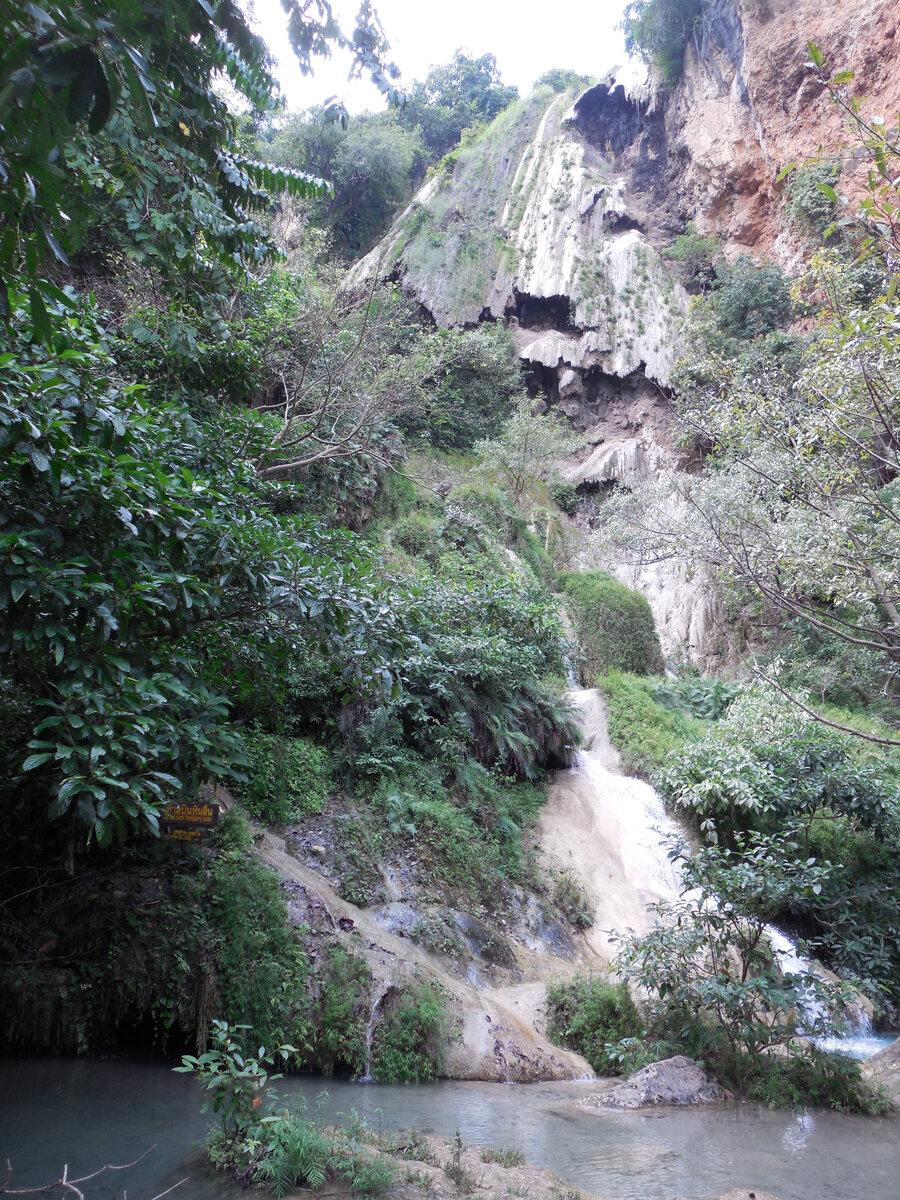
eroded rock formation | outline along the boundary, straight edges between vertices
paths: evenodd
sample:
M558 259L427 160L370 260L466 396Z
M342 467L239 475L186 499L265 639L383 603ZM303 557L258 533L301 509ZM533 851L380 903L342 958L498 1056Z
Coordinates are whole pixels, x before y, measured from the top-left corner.
M567 476L585 489L611 486L633 474L646 478L685 464L668 387L688 297L659 252L689 223L723 239L729 257L744 252L780 261L789 271L800 266L804 251L785 218L785 185L777 179L783 166L822 154L842 156L841 190L857 192L863 162L844 148L847 138L839 110L808 64L807 41L815 41L832 69L856 71L855 91L870 98L863 111L890 117L900 111L900 12L893 0L712 0L700 18L686 52L683 77L672 91L651 84L632 95L613 81L597 84L573 99L539 91L509 109L481 136L449 155L381 242L350 274L350 286L361 285L374 274L396 278L440 326L471 326L482 320L507 320L538 396L561 409L591 444ZM694 659L710 666L720 650L716 600L700 582L657 566L647 574L604 562L620 579L647 592L668 651L683 642Z

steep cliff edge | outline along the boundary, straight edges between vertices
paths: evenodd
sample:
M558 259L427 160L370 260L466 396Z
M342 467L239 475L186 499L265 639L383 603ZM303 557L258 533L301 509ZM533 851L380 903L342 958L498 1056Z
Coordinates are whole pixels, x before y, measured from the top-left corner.
M482 320L506 319L514 326L523 360L531 366L549 403L560 403L577 427L600 437L608 405L628 406L636 394L646 398L646 413L633 426L659 425L651 440L665 445L663 407L651 416L678 352L678 326L687 298L657 252L690 221L722 238L730 255L744 250L796 263L801 251L785 219L784 187L776 177L786 163L839 152L847 141L838 109L808 67L807 42L815 41L832 68L856 72L855 93L871 98L867 107L889 118L900 110L899 13L892 0L715 0L702 12L686 51L683 75L672 91L650 85L632 95L611 81L595 85L574 98L541 89L506 110L485 132L468 140L444 160L379 246L349 273L351 287L378 273L399 280L440 326L470 326ZM844 183L852 190L856 163L846 154Z
M619 428L654 427L663 443L668 420L664 391L676 354L677 332L688 299L632 216L626 198L628 183L606 153L583 137L571 98L543 89L508 109L484 133L449 156L397 220L382 243L349 274L348 287L360 286L375 273L396 278L440 326L471 326L482 320L506 319L513 328L520 353L549 404L559 404L576 427L598 442L607 437L606 418L616 415Z
M867 110L889 118L900 110L900 73L897 69L900 14L892 0L830 0L717 0L705 13L686 52L684 76L668 102L666 116L669 177L677 189L681 215L696 221L700 230L715 232L733 248L792 261L797 253L784 219L784 196L776 175L786 163L840 152L847 140L838 109L807 67L807 42L814 41L833 70L855 72L854 93L868 98ZM850 186L855 164L847 160L843 185Z

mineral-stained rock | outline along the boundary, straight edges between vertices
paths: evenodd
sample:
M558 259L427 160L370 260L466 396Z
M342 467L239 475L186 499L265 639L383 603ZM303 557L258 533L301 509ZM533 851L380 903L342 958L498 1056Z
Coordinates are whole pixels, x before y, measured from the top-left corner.
M676 1056L650 1065L633 1074L629 1079L606 1093L588 1097L581 1103L586 1107L629 1109L655 1106L696 1105L719 1103L729 1098L729 1094L717 1083L709 1078L695 1062L684 1056Z
M890 1096L895 1108L900 1107L900 1038L892 1043L866 1061L863 1067L864 1076L870 1081L882 1087Z

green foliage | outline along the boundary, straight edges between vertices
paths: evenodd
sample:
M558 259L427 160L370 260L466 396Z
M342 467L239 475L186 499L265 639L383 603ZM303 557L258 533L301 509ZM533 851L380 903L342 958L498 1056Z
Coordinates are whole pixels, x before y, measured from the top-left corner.
M261 732L258 727L245 735L243 745L248 764L246 784L241 789L243 799L252 813L267 823L283 825L301 816L322 812L329 794L330 774L329 756L324 749L305 739L286 738Z
M579 497L577 487L564 479L558 479L550 482L549 489L553 502L565 513L569 516L575 516L578 508Z
M428 894L439 886L450 889L460 905L474 908L495 906L498 894L510 882L536 882L536 874L529 855L523 851L522 836L534 823L546 799L546 782L518 782L464 762L449 771L434 761L406 749L381 766L381 780L374 787L374 807L360 811L360 820L370 822L370 838L373 824L381 817L381 844L404 849L419 863L420 883ZM423 941L434 940L443 953L453 953L459 947L454 932L440 923L431 928L424 920L416 935ZM438 889L432 898L440 903L443 894Z
M674 846L670 854L682 870L682 898L673 904L665 900L653 906L657 919L652 931L642 937L619 935L616 968L624 978L655 997L652 1016L658 1030L684 1037L687 1029L695 1044L703 1022L710 1054L747 1055L753 1060L773 1046L789 1044L797 1032L799 1021L810 1038L825 1031L824 1011L841 1011L846 998L839 986L828 984L810 969L790 975L781 971L766 941L766 925L788 906L821 893L831 868L784 854L785 834L735 838L736 850L710 845L691 855L683 846Z
M556 68L544 72L535 82L535 88L544 87L550 87L554 92L559 93L573 91L582 91L589 87L596 81L590 76L581 75L570 69Z
M53 819L71 811L102 845L134 828L156 829L158 806L176 790L189 797L210 774L226 775L241 759L238 740L225 719L229 705L223 686L239 690L274 674L291 650L327 649L331 685L350 687L369 656L349 650L349 643L400 615L388 606L371 609L361 599L386 590L374 561L352 537L266 511L268 497L242 453L260 434L255 418L221 416L215 424L198 420L186 403L150 401L139 386L120 383L112 346L100 336L97 311L81 303L67 308L66 328L50 351L31 339L28 313L15 297L0 381L0 446L5 468L0 494L0 630L6 676L32 705L32 738L21 749L20 770L41 772Z
M684 233L675 237L670 245L662 249L662 257L679 263L681 267L682 281L686 289L692 293L705 293L715 287L719 278L718 271L722 264L722 245L719 239L712 235L703 236L698 233L693 224L689 222Z
M438 984L415 981L396 992L388 991L384 1011L375 1027L372 1043L372 1074L381 1082L403 1083L428 1081L438 1078L443 1069L443 1051L449 1028L449 1017L445 996Z
M676 83L681 74L686 46L696 21L710 0L631 0L625 8L621 26L624 32L626 49L629 54L639 54L645 61L658 67L665 81L670 84Z
M717 327L724 335L744 341L752 340L784 327L794 316L794 308L787 280L783 272L776 264L766 263L759 265L748 255L742 254L732 263L719 266L717 270L717 288L708 302L713 306Z
M553 873L550 897L553 903L576 928L583 929L588 928L594 923L588 898L585 893L583 883L570 867Z
M672 708L658 701L656 693L660 685L642 677L617 671L613 671L597 680L597 686L604 696L610 740L620 753L623 772L647 779L653 777L667 762L671 756L703 735L705 725L690 717L680 708Z
M601 572L570 573L560 574L559 579L576 631L581 657L579 667L583 680L592 685L597 676L615 669L641 675L657 674L663 670L662 653L651 611L645 598Z
M246 1027L231 1028L224 1022L214 1021L211 1050L199 1056L184 1055L179 1072L196 1073L203 1087L212 1094L202 1106L222 1113L222 1128L211 1133L207 1143L212 1164L234 1175L244 1184L263 1184L278 1198L302 1187L320 1191L329 1180L347 1183L353 1194L380 1195L391 1185L395 1174L390 1160L364 1146L365 1123L357 1118L347 1129L326 1130L317 1119L307 1119L304 1099L295 1111L275 1110L280 1098L268 1084L281 1076L268 1073L274 1061L273 1054L261 1046L255 1056L245 1049L237 1033ZM295 1051L286 1045L275 1052L286 1058Z
M423 172L426 153L419 129L403 127L399 111L356 116L345 123L334 120L330 109L314 109L284 119L260 144L260 152L268 161L317 171L331 186L331 193L307 205L312 218L329 232L332 253L343 259L355 259L369 250L386 229L397 208L407 199L413 182Z
M435 551L438 543L436 522L429 519L418 511L400 519L394 526L391 534L392 542L399 546L408 554L414 557L427 557Z
M253 834L245 818L233 807L221 820L212 845L198 848L171 841L144 841L76 858L77 874L45 892L42 913L36 914L30 895L17 902L18 881L34 877L34 869L12 866L4 895L4 937L10 964L2 968L0 1018L4 1047L54 1053L124 1053L139 1045L165 1053L205 1044L212 1017L218 1016L232 1025L250 1025L254 1042L272 1047L290 1041L304 1059L309 1039L309 962L301 934L291 927L280 880L249 853ZM64 958L46 958L30 964L28 948L41 933L49 919Z
M300 1189L320 1191L329 1181L347 1186L352 1195L382 1196L394 1182L395 1170L391 1160L362 1144L359 1135L350 1130L323 1128L317 1120L306 1119L305 1108L298 1112L284 1113L267 1129L264 1138L264 1153L254 1172L255 1180L266 1185L275 1197L283 1197Z
M256 1040L269 1044L294 1043L300 1058L307 1058L311 1022L307 1011L307 990L309 983L309 959L289 921L280 881L275 873L238 848L218 854L198 881L202 890L195 899L204 906L198 930L197 954L214 964L221 1016L233 1026L247 1026Z
M311 1045L312 1059L325 1075L337 1072L358 1076L364 1075L366 1064L366 1028L371 1007L370 999L372 976L367 963L336 943L327 949L319 966Z
M522 364L509 331L503 324L486 322L471 330L441 329L421 330L411 349L411 363L415 381L408 391L397 417L398 425L412 440L446 450L470 449L478 439L496 435L522 390L523 382Z
M119 0L100 9L86 2L49 10L5 4L4 27L8 32L0 78L0 127L3 143L2 175L7 181L1 209L7 231L0 257L4 277L22 262L32 282L30 304L37 337L48 342L55 324L44 303L58 291L36 273L47 252L65 266L73 252L84 250L101 220L118 226L139 261L151 260L176 289L179 275L214 286L211 260L228 272L272 256L273 247L253 213L266 210L275 191L307 196L321 190L321 182L301 172L277 170L248 159L241 151L238 127L214 81L223 74L256 114L272 110L278 90L270 74L267 49L235 5L157 0L149 5ZM329 14L318 17L287 0L289 37L303 70L310 70L311 56L327 54L332 44L345 46L386 90L388 85L380 55L385 46L369 11L363 14L354 38L344 35Z
M693 717L706 721L717 721L724 715L741 691L740 685L728 682L716 676L702 676L696 673L688 673L674 681L666 680L652 685L653 699L663 707L680 710Z
M897 1003L895 934L900 920L900 901L893 868L900 803L895 767L873 754L863 755L852 737L828 730L787 705L773 703L771 696L751 694L737 701L726 716L702 740L684 747L657 778L666 800L695 820L706 837L734 846L735 830L761 831L783 838L781 853L786 862L813 857L836 864L818 893L792 902L793 916L802 915L811 941L819 955L842 972L864 982L864 986L883 1001Z
M517 88L502 85L495 57L488 53L476 59L457 49L450 63L432 67L425 81L414 83L400 112L400 119L407 128L419 130L432 161L441 157L456 145L463 130L479 122L490 122L518 96Z
M638 1036L642 1028L641 1017L626 987L598 977L579 975L568 981L550 985L547 990L548 1033L552 1040L582 1055L596 1072L603 1074L621 1074L621 1062L609 1053L610 1045L624 1039Z
M276 1094L268 1084L282 1076L270 1073L277 1053L285 1060L297 1051L290 1045L279 1046L273 1054L260 1046L255 1056L245 1049L238 1035L250 1028L241 1024L231 1029L225 1021L213 1020L210 1038L210 1048L200 1056L183 1055L181 1066L173 1069L178 1072L196 1074L201 1085L210 1095L206 1097L202 1110L221 1114L222 1132L226 1137L251 1137L258 1134L276 1099Z
M717 1062L717 1069L720 1077L727 1087L772 1108L800 1109L810 1106L871 1115L886 1115L891 1109L890 1099L862 1077L860 1063L844 1055L830 1054L809 1045L801 1055L781 1056L758 1056L749 1060L745 1055Z
M557 413L539 413L534 411L534 402L522 395L517 401L513 412L495 439L476 441L475 451L482 460L483 470L498 473L515 503L519 502L526 489L543 478L558 461L584 444L584 437L573 432L563 417Z
M673 805L692 814L711 835L749 828L770 830L794 819L809 827L822 811L850 817L863 826L884 837L895 819L898 797L897 786L880 765L862 760L852 739L824 728L798 711L773 701L773 697L757 693L744 696L702 741L687 746L660 777L660 787Z
M826 232L835 222L835 205L831 196L841 173L841 161L833 158L813 163L798 169L791 175L786 188L788 199L785 211L794 228L801 234L819 244L826 240Z
M487 1163L496 1163L509 1168L525 1165L525 1155L519 1150L490 1147L484 1147L481 1151L481 1161Z

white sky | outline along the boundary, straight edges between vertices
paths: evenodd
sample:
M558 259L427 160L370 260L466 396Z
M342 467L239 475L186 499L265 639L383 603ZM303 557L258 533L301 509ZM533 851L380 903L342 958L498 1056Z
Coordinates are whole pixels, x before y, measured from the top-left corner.
M504 84L515 84L525 95L537 78L550 68L565 68L596 77L626 63L621 33L616 28L626 0L546 0L541 5L532 0L447 0L441 4L402 0L375 0L375 6L391 47L390 56L402 70L401 86L426 77L430 66L448 62L458 47L474 57L494 53ZM336 58L318 61L314 78L301 76L286 40L283 12L279 0L252 0L255 22L277 60L276 73L291 110L317 105L334 94L342 95L351 113L384 108L384 101L371 83L347 83L348 64ZM345 31L352 32L359 0L334 0L333 7ZM633 77L634 68L620 75Z

